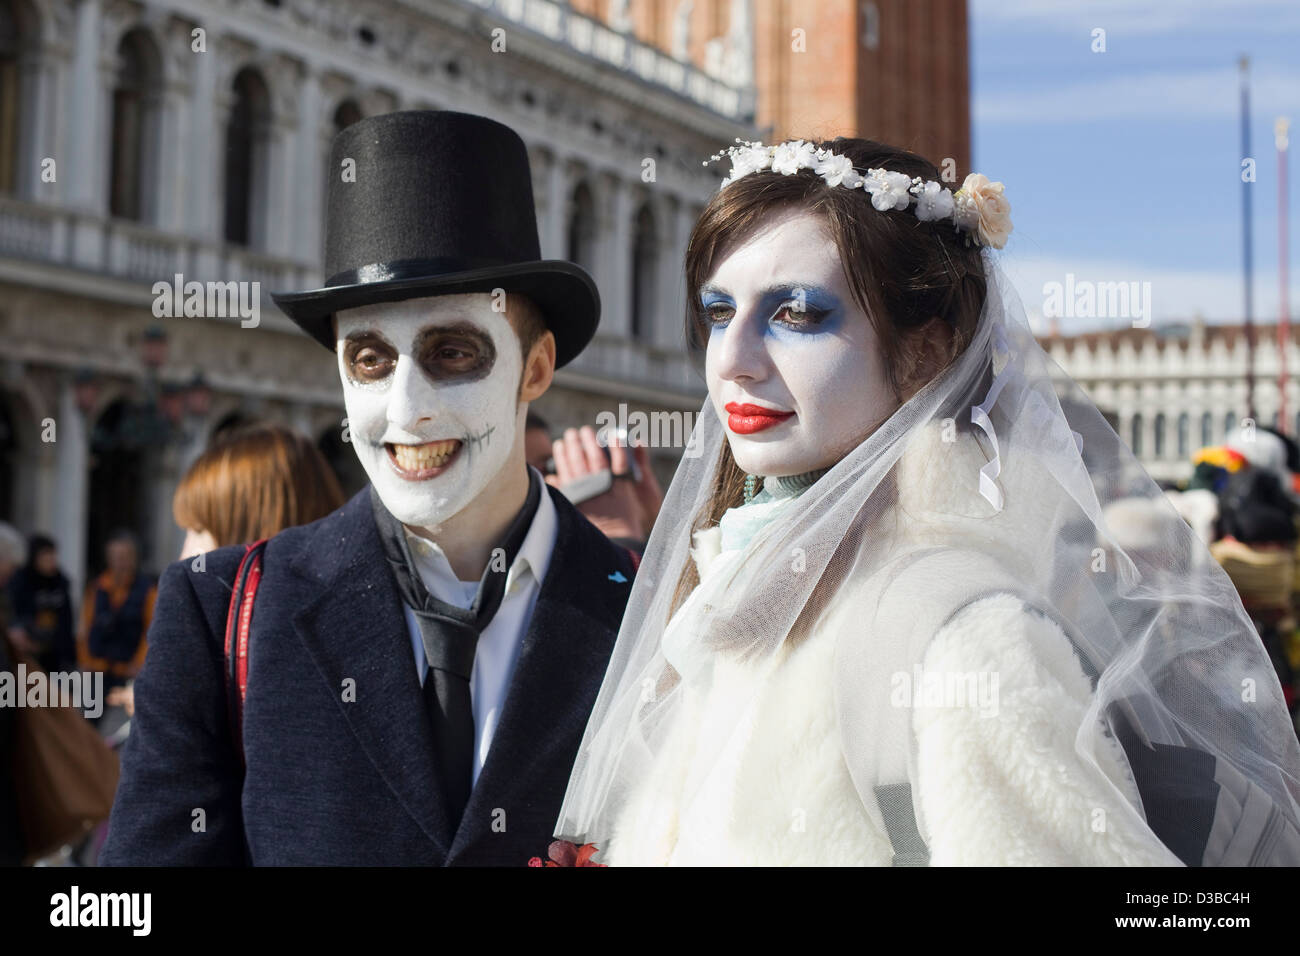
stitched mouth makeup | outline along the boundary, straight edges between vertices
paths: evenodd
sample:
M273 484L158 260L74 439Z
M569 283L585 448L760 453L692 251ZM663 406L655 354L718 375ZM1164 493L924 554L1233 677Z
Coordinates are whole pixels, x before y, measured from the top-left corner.
M523 420L517 398L523 368L519 340L506 315L495 313L491 294L475 293L412 299L342 310L338 315L338 365L352 442L362 466L388 510L406 525L429 528L442 525L484 493L506 465Z
M390 463L397 476L410 481L421 481L436 477L449 469L460 453L464 443L457 438L415 445L391 443L383 443Z

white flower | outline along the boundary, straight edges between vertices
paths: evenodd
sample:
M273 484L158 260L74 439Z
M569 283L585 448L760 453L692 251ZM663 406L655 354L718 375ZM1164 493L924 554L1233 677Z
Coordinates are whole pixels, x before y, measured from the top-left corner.
M936 181L927 181L917 186L913 186L912 191L917 198L917 206L915 211L917 218L923 221L931 221L945 219L952 215L954 208L953 194Z
M872 195L872 204L877 210L884 211L892 209L906 209L911 200L909 193L911 181L905 174L874 168L868 170L863 189Z
M953 217L954 223L960 230L973 231L978 224L979 218L978 208L972 196L959 189L954 195L954 208Z
M738 145L714 155L710 162L729 156L732 161L731 173L722 182L723 187L750 173L767 169L787 176L803 169L812 169L830 186L861 187L872 197L872 206L879 211L907 209L916 197L915 214L920 221L952 220L955 228L968 233L968 240L984 246L1003 248L1012 229L1010 204L1005 197L1003 184L990 182L984 175L973 173L967 176L961 188L953 192L938 182L879 168L868 169L865 177L855 170L851 159L803 140L794 140L772 146L738 139Z
M1010 217L1011 205L1004 195L1004 185L1000 182L990 182L983 174L973 173L967 176L955 198L962 217L958 224L974 231L981 245L1003 248L1013 228Z
M820 151L814 170L830 185L835 186L842 185L853 188L861 184L862 176L854 170L852 161L849 157L832 153L828 151Z
M790 175L802 168L812 168L815 164L815 149L814 144L800 140L780 144L775 149L770 166L774 172Z
M724 180L723 186L743 176L766 168L770 165L772 153L770 147L759 144L752 144L739 147L733 147L729 152L732 162L732 168L728 177Z

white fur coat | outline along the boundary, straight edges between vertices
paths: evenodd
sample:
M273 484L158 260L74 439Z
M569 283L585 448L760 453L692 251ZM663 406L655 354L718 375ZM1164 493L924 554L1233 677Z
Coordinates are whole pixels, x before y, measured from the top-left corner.
M999 706L991 718L970 707L915 708L911 711L916 750L915 810L926 822L931 865L1181 865L1121 796L1135 789L1116 756L1102 752L1096 764L1078 756L1074 744L1092 688L1059 626L1005 592L975 600L937 629L924 651L924 670L951 673L997 671ZM764 668L718 657L705 693L689 693L650 774L638 783L609 840L602 860L613 865L891 865L893 849L875 808L864 803L846 765L834 688L835 633L852 624L830 611L807 638L781 651L777 662ZM976 514L981 506L976 484L947 477L974 475L985 459L974 440L966 437L956 454L968 456L964 468L931 425L917 438L900 459L899 505L908 516L931 509L939 498L950 512ZM693 554L703 578L720 556L717 528L698 533ZM925 522L904 520L905 533L924 535ZM717 715L743 712L739 726Z

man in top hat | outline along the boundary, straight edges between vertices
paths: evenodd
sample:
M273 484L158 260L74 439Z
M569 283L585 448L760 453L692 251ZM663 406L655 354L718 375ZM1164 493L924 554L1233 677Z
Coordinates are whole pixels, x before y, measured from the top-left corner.
M336 355L353 445L371 483L343 507L317 522L281 532L266 544L251 620L245 696L236 733L224 676L226 615L243 546L207 553L202 570L178 561L163 576L103 862L113 864L272 864L523 865L548 847L573 761L613 645L634 574L633 556L611 543L524 462L527 407L595 334L600 304L592 279L574 263L540 259L526 146L512 130L486 118L449 111L415 111L372 117L344 129L333 142L323 288L273 296L289 317Z

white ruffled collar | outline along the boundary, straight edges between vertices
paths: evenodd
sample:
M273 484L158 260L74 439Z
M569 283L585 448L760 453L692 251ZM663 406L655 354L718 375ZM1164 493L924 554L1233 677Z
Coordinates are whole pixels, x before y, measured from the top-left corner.
M960 433L951 438L943 422L933 421L919 430L902 454L896 467L897 508L908 517L904 530L919 536L936 523L948 527L953 520L978 520L995 516L996 511L980 493L980 470L989 460L972 433ZM797 502L798 497L813 482L797 483L792 486L777 485L779 497L768 494L767 484L751 503L727 510L717 525L694 532L690 552L702 581L721 553L742 550L759 528ZM1005 473L997 481L1006 496Z

